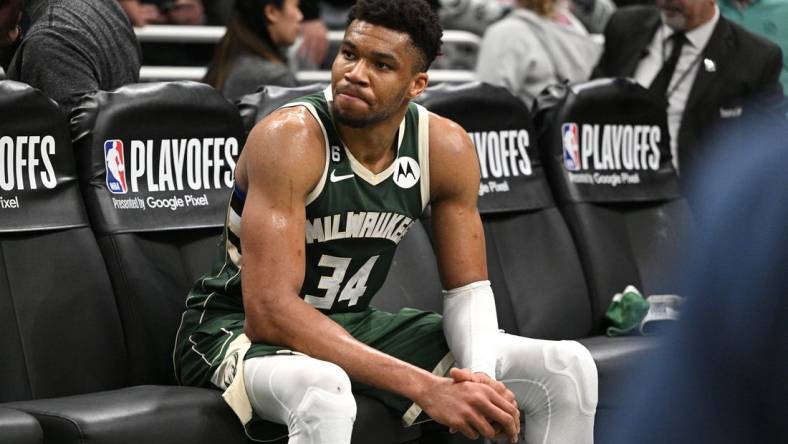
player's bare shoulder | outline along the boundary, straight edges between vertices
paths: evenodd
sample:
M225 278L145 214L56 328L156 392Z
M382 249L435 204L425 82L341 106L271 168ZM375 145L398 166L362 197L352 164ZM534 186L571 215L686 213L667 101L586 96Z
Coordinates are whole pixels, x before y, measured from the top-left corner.
M473 154L473 144L471 139L467 132L457 123L447 118L434 113L430 111L429 118L430 126L429 130L430 138L430 150L431 156L436 155L440 156L445 155L449 156Z
M443 195L456 193L460 189L478 190L479 178L479 167L475 147L468 133L457 122L430 112L429 140L430 146L431 195L437 198Z
M257 123L250 132L236 168L236 181L245 189L250 174L270 173L278 171L284 173L298 173L296 179L301 179L307 182L316 182L321 176L325 161L325 139L320 126L315 117L303 105L277 109Z

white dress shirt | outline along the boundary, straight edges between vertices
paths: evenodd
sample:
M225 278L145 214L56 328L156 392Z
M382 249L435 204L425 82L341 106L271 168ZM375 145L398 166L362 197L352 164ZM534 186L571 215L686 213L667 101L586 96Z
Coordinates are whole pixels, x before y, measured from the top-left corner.
M700 26L686 33L687 41L684 45L669 85L667 91L668 101L667 116L669 131L671 138L671 150L674 167L678 170L678 137L684 110L700 66L706 64L703 59L702 54L708 42L719 19L719 10L715 4L715 13L712 19ZM671 54L673 41L668 38L676 32L663 23L657 31L647 49L647 53L641 60L636 69L634 77L637 82L647 88L652 84L663 64Z

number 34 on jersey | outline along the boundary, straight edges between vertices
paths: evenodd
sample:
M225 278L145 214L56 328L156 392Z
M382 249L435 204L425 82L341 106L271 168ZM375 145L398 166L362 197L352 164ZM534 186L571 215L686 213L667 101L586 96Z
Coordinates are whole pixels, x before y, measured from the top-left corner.
M348 301L348 306L353 306L357 304L359 298L365 294L367 288L366 284L371 271L380 255L370 257L366 262L347 282L344 287L340 288L352 259L351 258L337 257L323 254L319 261L318 266L333 269L333 274L329 275L324 275L319 279L318 289L325 290L324 296L305 295L305 301L319 309L331 309L335 301Z

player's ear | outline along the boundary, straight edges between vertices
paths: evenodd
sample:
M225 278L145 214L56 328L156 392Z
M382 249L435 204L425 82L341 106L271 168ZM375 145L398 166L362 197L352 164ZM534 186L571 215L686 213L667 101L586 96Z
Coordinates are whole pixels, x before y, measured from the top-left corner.
M408 99L413 99L421 94L426 88L428 84L428 74L425 72L419 72L413 75L408 93Z

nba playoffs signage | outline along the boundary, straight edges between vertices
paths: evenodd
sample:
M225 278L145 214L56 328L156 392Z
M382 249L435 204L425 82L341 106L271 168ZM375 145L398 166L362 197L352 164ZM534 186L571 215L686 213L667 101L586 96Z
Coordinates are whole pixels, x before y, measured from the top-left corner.
M530 136L527 130L523 129L506 130L469 133L475 145L480 164L481 178L479 193L480 198L499 193L512 193L512 182L520 182L519 178L524 178L533 174L531 159L528 152L530 146Z
M534 128L530 113L520 101L504 89L481 83L470 83L461 85L441 85L427 89L420 102L431 111L457 122L468 132L474 144L480 167L479 210L483 213L490 213L543 208L552 205L552 200L538 155Z
M541 142L547 154L546 161L556 183L556 193L559 199L577 202L613 202L670 199L678 196L677 178L671 162L670 149L670 137L667 127L664 104L650 95L644 88L623 79L617 80L604 79L562 90L563 95L554 107L540 112L548 116L543 122L545 129Z
M209 226L221 221L233 182L233 172L240 149L239 140L233 137L148 140L129 139L109 139L103 142L104 168L102 192L106 194L104 201L113 210L126 214L119 217L124 220L135 220L136 229L182 226Z
M641 184L641 172L659 171L661 158L660 143L663 138L661 127L654 125L578 124L573 122L561 125L564 166L570 182L614 187Z
M73 172L74 166L69 152L70 144L59 144L53 135L26 135L24 136L0 136L0 219L0 231L25 231L49 228L62 228L85 225L86 221L81 211L82 206L78 188Z
M174 229L216 227L223 224L233 180L233 171L243 143L243 128L236 108L211 87L193 82L167 82L129 85L110 92L101 91L85 96L71 119L83 191L93 227L100 233L159 231Z
M56 152L56 141L52 135L45 136L0 136L0 189L5 192L35 190L39 188L54 189L58 183L53 166L52 160ZM0 208L20 208L18 197L11 200L0 196Z
M0 231L25 231L83 226L87 224L75 175L75 167L66 123L56 106L39 92L26 85L10 81L2 81L0 85L0 127Z

